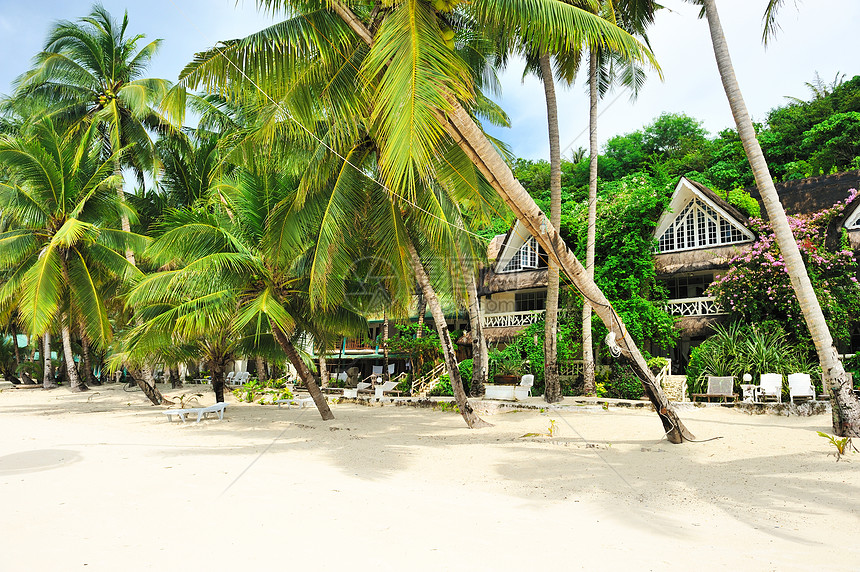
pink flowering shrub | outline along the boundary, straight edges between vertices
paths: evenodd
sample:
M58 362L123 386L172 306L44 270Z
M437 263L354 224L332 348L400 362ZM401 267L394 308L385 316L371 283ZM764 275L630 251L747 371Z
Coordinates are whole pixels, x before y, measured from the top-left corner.
M730 269L725 275L717 276L709 291L732 317L748 323L758 323L768 320L780 321L794 340L807 340L809 336L782 257L770 225L759 219L751 219L752 227L759 237L752 246L730 260ZM840 234L828 238L828 229L835 218L842 214L846 207L858 198L858 190L852 189L848 198L830 208L805 216L788 216L789 223L796 240L814 288L833 336L838 340L847 340L849 335L849 321L860 316L860 288L857 277L857 261L841 227L829 229Z

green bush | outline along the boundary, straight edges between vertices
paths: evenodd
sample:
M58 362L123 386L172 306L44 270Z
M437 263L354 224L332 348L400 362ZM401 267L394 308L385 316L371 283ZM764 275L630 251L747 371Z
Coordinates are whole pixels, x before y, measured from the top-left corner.
M454 396L453 390L449 376L446 374L441 376L439 383L427 394L430 396Z
M853 374L854 389L860 389L860 353L858 353L844 361L844 366L847 371Z
M608 397L623 399L637 400L643 396L643 386L641 380L631 371L629 367L620 365L617 362L612 365L609 384L607 391Z
M465 383L472 379L473 371L473 360L470 358L462 361L459 365L459 369L461 377Z

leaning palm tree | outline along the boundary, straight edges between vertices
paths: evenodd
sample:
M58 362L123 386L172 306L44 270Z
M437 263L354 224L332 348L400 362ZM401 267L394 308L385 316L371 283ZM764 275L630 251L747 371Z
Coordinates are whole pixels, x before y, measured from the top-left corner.
M323 117L316 112L322 108L327 113L353 114L355 122L345 122L345 129L333 135L329 144L338 147L340 135L352 140L356 129L371 125L374 139L379 143L379 170L386 186L411 199L420 180L431 175L439 147L454 143L468 157L547 253L566 273L611 330L614 347L631 363L654 405L670 441L678 443L691 437L660 389L619 316L554 228L516 179L494 145L475 121L473 112L479 103L467 65L445 42L452 7L467 20L496 29L506 25L525 38L553 52L584 43L608 44L632 58L651 59L650 53L630 35L589 13L555 0L514 0L503 5L482 0L466 4L435 7L421 0L374 6L334 1L324 6L278 0L260 0L260 4L274 9L287 5L300 15L257 35L253 39L231 41L197 57L182 74L191 84L258 86L278 102L285 98L304 103L289 118L298 122ZM316 90L302 89L303 77L319 80L325 76L331 79ZM311 132L312 122L301 126ZM269 73L275 64L279 73Z
M73 391L88 389L78 378L73 359L71 333L81 326L89 340L100 346L108 342L113 334L103 286L111 280L131 281L139 277L141 273L117 251L141 250L146 241L144 237L110 228L121 214L133 215L118 199L114 191L113 157L102 160L95 127L79 132L58 133L50 119L45 119L24 136L0 138L0 160L10 172L9 182L0 184L0 208L17 222L18 228L0 234L0 267L13 270L0 290L0 304L16 296L21 320L31 335L45 335L44 357L50 357L49 337L53 324L58 321L67 369Z
M692 0L703 7L703 13L707 18L714 51L721 78L744 149L753 171L757 186L770 220L792 284L817 353L823 373L824 383L831 396L833 429L838 436L860 437L860 402L853 392L853 386L838 356L838 352L826 322L780 200L739 87L720 20L715 0ZM782 4L782 0L770 0L765 17L765 38L774 31L776 10Z

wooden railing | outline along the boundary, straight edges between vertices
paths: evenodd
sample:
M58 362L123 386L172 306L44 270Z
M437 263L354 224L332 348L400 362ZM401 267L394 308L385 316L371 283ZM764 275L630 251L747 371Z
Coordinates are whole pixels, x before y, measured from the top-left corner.
M671 315L676 316L712 316L725 314L721 307L713 297L700 297L694 298L668 300L663 308Z
M484 314L483 319L483 327L513 327L529 325L536 322L541 318L545 311L543 310L511 312L489 314Z
M412 395L426 397L426 394L438 384L441 376L445 373L446 367L445 363L443 362L433 368L430 372L419 378L413 379L412 386Z
M363 339L346 339L344 343L344 351L357 350L362 350L375 349L375 344L369 339L365 338Z

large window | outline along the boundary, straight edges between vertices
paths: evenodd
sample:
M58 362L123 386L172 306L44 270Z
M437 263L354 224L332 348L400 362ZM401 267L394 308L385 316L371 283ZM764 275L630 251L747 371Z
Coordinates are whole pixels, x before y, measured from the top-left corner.
M703 297L707 289L713 281L713 274L705 274L700 275L672 278L662 280L664 286L668 292L668 299L672 300Z
M737 243L749 240L747 236L738 228L697 197L694 197L681 211L658 241L658 250L662 253L674 251Z
M546 293L545 289L540 291L522 292L515 293L515 311L520 312L542 310L544 310L546 305Z

